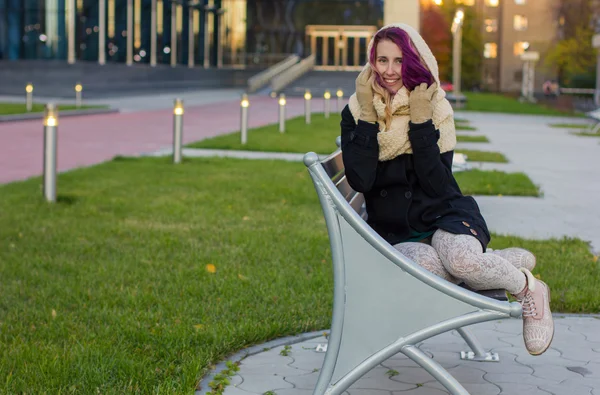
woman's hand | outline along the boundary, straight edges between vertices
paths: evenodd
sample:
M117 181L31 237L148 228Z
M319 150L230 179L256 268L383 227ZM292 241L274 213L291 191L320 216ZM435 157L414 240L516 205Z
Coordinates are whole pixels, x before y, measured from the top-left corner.
M357 78L355 83L356 87L356 97L360 106L360 115L359 119L369 122L377 122L377 114L373 104L374 94L372 89L372 85L374 80L374 74L369 64L361 72Z
M409 98L410 116L411 122L415 124L420 124L432 119L433 113L433 101L437 88L437 83L434 82L428 89L427 84L423 83L416 87L414 89L410 94Z

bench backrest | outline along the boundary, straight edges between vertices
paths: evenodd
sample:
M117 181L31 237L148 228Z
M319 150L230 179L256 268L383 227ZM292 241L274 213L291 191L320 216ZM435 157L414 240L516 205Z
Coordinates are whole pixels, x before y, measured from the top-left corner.
M328 176L335 185L337 189L358 215L365 220L367 217L364 196L360 193L353 190L347 180L345 175L342 157L342 151L339 149L323 160L321 164Z

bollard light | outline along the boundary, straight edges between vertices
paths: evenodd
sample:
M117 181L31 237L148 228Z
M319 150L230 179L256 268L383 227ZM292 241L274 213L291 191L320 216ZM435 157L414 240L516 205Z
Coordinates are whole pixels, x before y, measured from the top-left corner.
M78 82L75 86L76 100L76 108L80 108L82 104L82 85L79 83Z
M30 82L29 84L27 84L25 88L26 92L26 111L31 113L33 104L32 98L33 90L33 86Z
M241 144L247 144L247 138L248 116L248 112L249 102L247 94L243 94L242 99L240 103L241 109Z
M311 102L312 96L311 91L307 89L305 92L304 96L305 102L305 123L310 125L311 121Z
M324 94L324 114L326 119L330 118L329 117L330 109L330 102L331 94L329 90L326 90Z
M43 191L45 199L49 202L56 202L56 179L57 157L57 140L58 112L56 106L52 103L46 104L43 125L44 125L43 134L44 132L43 172Z
M173 136L173 163L181 163L182 157L182 143L183 121L184 108L182 99L177 98L174 102L174 108L173 113L174 113Z
M342 108L343 92L341 89L338 89L336 93L337 99L337 111L340 112Z
M282 92L279 97L279 129L280 133L284 133L285 131L285 113L286 99L284 94Z

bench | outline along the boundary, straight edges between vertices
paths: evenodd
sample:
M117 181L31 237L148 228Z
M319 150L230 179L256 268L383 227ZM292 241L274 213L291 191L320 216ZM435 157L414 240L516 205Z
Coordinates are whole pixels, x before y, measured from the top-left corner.
M600 130L600 108L597 109L586 113L587 116L593 119L596 123L595 125L591 126L590 131L590 133L595 134Z
M332 323L323 365L313 395L340 395L366 373L395 354L402 353L426 370L452 394L468 394L464 387L441 366L418 348L418 344L426 339L456 329L472 351L461 351L461 358L479 361L498 361L497 354L486 353L467 326L482 322L520 316L522 312L520 304L516 302L509 303L503 290L487 291L479 293L449 282L427 271L403 255L376 233L365 221L367 215L363 195L353 190L348 184L344 172L341 150L337 150L322 160L313 152L305 154L304 160L312 179L322 207L330 241L334 276L334 297Z

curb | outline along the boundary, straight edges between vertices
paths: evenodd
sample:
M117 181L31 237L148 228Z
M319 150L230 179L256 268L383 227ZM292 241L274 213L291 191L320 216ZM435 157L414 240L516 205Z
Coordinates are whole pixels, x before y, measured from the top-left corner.
M88 109L78 110L73 110L59 111L59 118L73 116L95 115L99 114L118 113L120 109L112 108L92 108ZM0 123L5 122L15 122L42 119L44 118L44 112L36 112L34 113L19 114L9 115L0 115Z
M250 347L232 355L216 365L214 369L213 369L202 378L195 391L195 395L206 395L211 390L208 384L213 380L214 376L227 368L226 361L238 362L250 356L263 352L265 348L272 348L299 343L308 340L323 336L324 334L328 334L330 330L319 331L306 333L295 336L290 336L277 339Z

